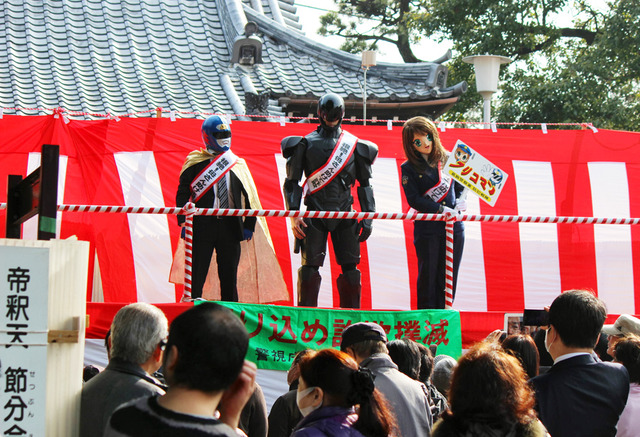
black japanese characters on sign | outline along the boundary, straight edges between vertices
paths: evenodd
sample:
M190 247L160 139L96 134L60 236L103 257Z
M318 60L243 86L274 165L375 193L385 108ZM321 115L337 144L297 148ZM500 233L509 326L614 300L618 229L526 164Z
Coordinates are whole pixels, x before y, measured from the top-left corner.
M7 348L17 345L28 348L24 341L23 337L28 335L29 321L29 317L28 313L29 307L29 302L28 287L30 280L29 269L24 269L18 266L14 268L9 268L5 287L8 291L6 301L5 328L4 330L10 339L5 346Z
M17 267L8 269L5 287L6 292L5 317L5 331L8 338L4 348L10 348L14 346L20 346L26 349L30 347L25 342L25 338L28 334L29 322L29 285L31 277L28 269ZM28 409L33 402L26 393L29 389L36 389L34 384L29 385L28 380L29 369L9 366L3 373L3 379L4 383L3 392L9 396L3 406L3 435L9 436L20 435L32 435L23 428L27 428L23 422L35 414Z

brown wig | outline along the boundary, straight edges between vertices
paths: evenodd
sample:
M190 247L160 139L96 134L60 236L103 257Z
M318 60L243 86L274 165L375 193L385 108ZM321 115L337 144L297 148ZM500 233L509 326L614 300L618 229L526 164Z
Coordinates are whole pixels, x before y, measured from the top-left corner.
M534 394L528 383L524 370L516 358L504 352L500 346L494 343L482 342L475 345L461 357L453 374L449 395L450 411L443 413L443 420L448 421L461 431L466 429L474 423L482 422L497 428L508 428L512 426L525 425L536 418L534 410Z
M354 427L367 437L386 437L395 433L395 422L386 401L375 387L371 373L366 369L359 369L358 365L348 354L332 349L325 349L310 353L303 357L299 365L301 377L308 387L320 387L325 394L322 406L339 406L347 408L358 405L358 419Z
M403 150L408 161L418 170L423 169L428 165L435 168L440 161L443 165L447 158L447 153L440 140L438 131L434 123L425 117L421 116L417 116L406 121L403 126L402 136L403 142ZM421 154L415 150L413 143L415 135L426 135L429 134L433 137L433 146L426 162Z
M531 378L539 374L540 359L538 349L535 343L530 335L520 334L514 334L505 338L501 345L505 351L519 360L528 377Z

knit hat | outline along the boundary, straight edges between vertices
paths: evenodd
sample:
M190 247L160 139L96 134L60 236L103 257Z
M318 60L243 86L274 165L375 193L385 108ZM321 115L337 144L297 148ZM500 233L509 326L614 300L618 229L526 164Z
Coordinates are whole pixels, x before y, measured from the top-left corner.
M441 394L447 396L447 392L450 386L453 371L457 364L457 361L448 355L439 355L434 358L434 370L431 379L433 384Z

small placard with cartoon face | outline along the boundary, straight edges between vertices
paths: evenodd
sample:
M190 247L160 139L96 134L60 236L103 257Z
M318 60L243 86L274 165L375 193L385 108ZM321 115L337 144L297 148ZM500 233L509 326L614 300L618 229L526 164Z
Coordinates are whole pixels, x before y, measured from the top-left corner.
M458 140L446 163L443 171L490 205L494 206L500 193L506 182L508 174L500 169L469 146L460 140Z

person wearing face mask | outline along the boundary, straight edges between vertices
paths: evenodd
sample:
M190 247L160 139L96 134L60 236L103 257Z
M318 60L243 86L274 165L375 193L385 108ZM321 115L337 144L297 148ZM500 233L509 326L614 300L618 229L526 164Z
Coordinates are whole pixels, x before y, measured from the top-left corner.
M585 290L568 290L556 297L549 308L549 324L546 328L545 347L553 359L553 365L545 374L534 377L530 380L536 395L536 408L539 418L553 437L572 437L576 436L611 437L615 436L617 423L626 403L629 392L629 374L621 364L597 361L592 351L597 341L607 315L606 305L592 293Z
M287 375L287 382L289 385L289 391L276 399L270 411L268 419L268 437L289 437L297 424L301 420L302 416L296 402L300 374L299 365L300 361L308 354L312 352L310 349L304 349L296 354Z
M441 143L435 124L427 118L421 116L412 118L405 122L402 133L403 148L407 161L401 165L403 191L410 207L421 213L458 215L466 209L466 194L463 187L442 171L448 155ZM417 309L445 309L445 277L446 243L445 222L417 220L414 224L414 244L418 260ZM454 225L453 276L453 298L455 298L457 276L464 245L464 222L456 221Z
M318 116L320 123L317 129L304 137L290 136L281 140L282 156L287 159L286 169L287 175L282 188L287 210L299 210L303 199L308 211L352 211L353 199L350 189L358 183L357 195L362 212L375 212L375 202L370 180L372 176L372 165L378 155L378 148L374 143L360 139L342 129L341 125L345 112L345 105L342 97L334 93L327 93L318 100ZM316 307L321 283L319 268L323 265L327 249L327 239L330 234L335 257L343 272L336 279L341 308L359 308L361 293L361 272L357 267L360 261L360 243L366 241L372 231L372 219L313 219L291 218L291 228L296 240L295 253L301 252L302 265L298 271L298 306ZM302 185L298 184L305 175L307 181Z
M347 354L333 349L325 349L305 356L300 363L300 375L296 401L303 418L294 430L292 437L319 437L323 436L342 437L386 437L398 435L396 425L384 398L375 387L371 373L366 369L359 368L356 362Z
M179 208L192 201L197 208L252 209L257 197L251 176L244 160L238 157L230 150L231 142L231 131L225 117L214 115L204 120L201 128L202 138L206 149L194 150L188 155L181 171L175 203ZM192 279L191 296L184 296L183 300L201 298L214 249L216 253L217 271L220 284L220 294L223 301L238 301L237 274L241 251L240 241L252 239L256 224L256 217L228 217L196 215L193 220ZM183 239L185 216L178 214L178 224L183 227Z

